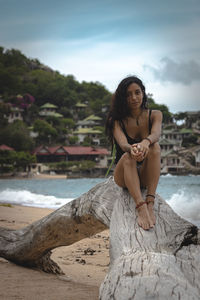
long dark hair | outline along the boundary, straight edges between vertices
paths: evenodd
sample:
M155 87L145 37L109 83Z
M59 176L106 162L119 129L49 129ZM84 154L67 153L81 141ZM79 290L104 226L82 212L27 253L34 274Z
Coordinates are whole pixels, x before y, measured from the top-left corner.
M143 99L141 107L143 109L147 109L147 96L145 91L145 87L142 82L138 77L134 76L129 76L121 81L118 86L114 94L113 93L110 109L107 118L105 126L105 131L111 143L113 144L113 131L114 123L117 119L121 124L122 120L123 120L130 116L130 110L128 105L127 96L127 89L130 84L135 83L139 85L143 93Z

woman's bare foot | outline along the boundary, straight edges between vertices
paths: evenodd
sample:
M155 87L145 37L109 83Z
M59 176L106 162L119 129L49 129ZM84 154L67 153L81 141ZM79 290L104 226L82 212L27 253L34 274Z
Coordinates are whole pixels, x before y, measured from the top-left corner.
M142 227L145 230L147 230L153 227L154 225L150 217L149 212L147 208L146 202L145 204L137 208L138 214L138 225Z
M154 212L154 201L151 200L155 200L150 196L149 198L147 195L146 199L147 203L147 207L149 214L150 217L154 225L155 225L156 221L156 218Z

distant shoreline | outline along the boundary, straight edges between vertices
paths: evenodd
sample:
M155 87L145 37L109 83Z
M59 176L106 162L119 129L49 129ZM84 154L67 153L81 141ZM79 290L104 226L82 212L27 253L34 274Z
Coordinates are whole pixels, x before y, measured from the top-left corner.
M24 179L47 179L72 179L91 178L106 178L113 175L113 174L111 171L110 174L106 177L102 175L103 176L91 176L80 174L73 174L75 175L69 174L71 175L65 174L43 174L45 173L37 174L31 174L23 173L16 175L10 174L6 174L0 175L0 179L15 179L19 180ZM200 175L200 172L195 172L189 171L191 172L177 173L162 173L159 175L166 176L170 175L175 176L184 176L193 175L195 176Z
M0 179L15 179L19 180L26 179L32 180L33 179L68 179L73 179L90 178L108 178L104 176L89 176L77 175L77 174L73 176L74 175L60 174L53 174L55 175L47 174L38 174L36 175L30 175L32 176L24 175L17 176L11 175L0 175ZM111 174L108 176L112 176L112 174Z
M65 174L52 174L54 175L48 174L36 174L32 175L31 173L31 175L25 174L18 175L14 176L16 175L12 175L8 174L10 175L0 175L0 179L30 179L30 180L33 179L66 179L69 177Z

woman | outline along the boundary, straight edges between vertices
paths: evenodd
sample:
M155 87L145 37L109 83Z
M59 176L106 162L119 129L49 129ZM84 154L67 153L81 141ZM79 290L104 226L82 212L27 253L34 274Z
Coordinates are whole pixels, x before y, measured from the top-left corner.
M113 99L106 123L106 131L111 141L116 147L116 166L114 172L114 179L117 185L123 188L127 188L135 202L138 213L138 223L143 229L147 230L154 226L155 222L155 217L153 209L155 194L160 174L160 148L158 141L161 133L162 113L157 110L152 110L147 109L147 96L145 92L145 88L141 80L134 76L125 78L121 81L113 97ZM146 201L142 199L141 187L147 187Z

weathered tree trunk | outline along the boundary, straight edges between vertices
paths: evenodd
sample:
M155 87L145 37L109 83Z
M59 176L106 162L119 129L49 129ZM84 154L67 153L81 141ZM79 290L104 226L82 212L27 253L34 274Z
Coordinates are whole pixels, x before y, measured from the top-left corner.
M138 226L135 211L135 205L127 191L121 191L121 195L116 201L111 218L110 227L110 269L101 286L100 291L100 300L114 299L119 300L132 299L136 300L153 299L167 300L171 299L192 300L200 299L200 232L197 227L181 218L172 210L168 204L157 195L155 203L155 211L157 220L154 228L146 232Z
M20 230L16 231L0 228L0 256L19 264L34 267L38 267L47 272L60 273L62 272L57 264L50 259L51 249L61 246L72 244L84 238L110 227L110 270L100 288L100 299L105 300L114 299L119 300L142 299L200 299L200 235L197 227L177 216L169 206L157 194L155 208L157 220L156 227L146 232L137 225L137 217L135 213L135 204L127 191L120 188L110 178L104 182L98 185L77 199L69 203L42 219Z
M110 220L114 202L115 202L117 189L111 178L106 181L97 185L87 193L65 205L47 216L24 228L19 230L13 230L0 228L0 256L21 265L32 267L37 267L47 272L58 273L62 272L59 267L50 258L51 250L60 246L65 246L70 245L82 239L102 231L109 227Z

